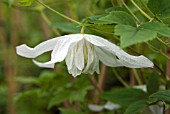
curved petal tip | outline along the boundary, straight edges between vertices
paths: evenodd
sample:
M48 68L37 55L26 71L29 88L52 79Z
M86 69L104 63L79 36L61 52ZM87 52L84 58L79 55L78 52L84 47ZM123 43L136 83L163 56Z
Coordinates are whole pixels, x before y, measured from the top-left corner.
M40 67L47 68L54 68L55 64L53 63L49 63L49 64L38 62L34 60L33 59L34 64L35 64Z

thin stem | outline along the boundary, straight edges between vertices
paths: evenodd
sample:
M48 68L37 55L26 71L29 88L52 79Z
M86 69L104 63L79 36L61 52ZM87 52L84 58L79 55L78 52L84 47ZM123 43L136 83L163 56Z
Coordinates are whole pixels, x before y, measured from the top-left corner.
M84 32L85 30L85 26L82 26L81 31L82 34L86 33Z
M50 26L51 24L51 22L48 18L44 13L43 11L40 11L40 14L46 23ZM58 36L60 36L61 35L57 29L52 28L53 32Z
M117 72L115 69L112 69L113 72L118 80L127 88L129 88L129 86L122 78Z
M164 41L157 37L158 42L159 41L167 47L170 48L170 46L164 42Z
M125 7L129 12L135 19L139 24L140 22L139 20L135 15L125 3L124 0L120 0Z
M145 1L141 0L140 1L146 10L154 17L156 16L152 13L152 12L147 6L144 2Z
M143 11L133 0L130 0L133 5L141 12L144 16L150 20L152 20L152 18Z
M168 56L164 53L156 48L149 43L147 41L146 43L152 50L161 54L169 60L170 60L170 57Z
M73 19L66 16L55 10L45 4L39 0L36 1L48 9L57 14L68 20L69 20L77 24L81 24L81 23Z
M100 93L102 92L102 89L98 87L97 82L94 78L94 76L90 76L92 75L88 76L88 78L93 87Z
M142 82L138 74L136 69L132 69L132 70L137 81L139 85L142 85Z

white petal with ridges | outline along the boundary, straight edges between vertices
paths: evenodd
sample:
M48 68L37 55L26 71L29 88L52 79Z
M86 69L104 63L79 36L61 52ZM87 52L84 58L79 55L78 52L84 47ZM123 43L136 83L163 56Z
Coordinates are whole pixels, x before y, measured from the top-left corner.
M84 40L81 40L81 42L80 40L74 50L75 52L75 59L74 57L75 60L75 64L78 69L81 70L84 68L84 56L83 49L84 45L83 47L84 44Z
M153 63L150 60L143 56L134 56L130 55L123 51L120 47L115 45L116 44L113 44L107 40L104 39L98 36L91 35L89 36L94 36L92 37L96 40L87 40L93 44L102 48L113 54L114 54L118 57L120 61L117 62L119 63L118 66L120 65L121 66L125 66L131 68L136 68L149 67L153 67ZM99 46L98 44L100 43L104 45L105 46Z
M73 48L74 47L70 48L65 59L67 67L68 70L72 69L73 64L74 60L73 62L74 58L74 52Z
M29 58L34 58L42 54L43 53L54 49L55 45L57 45L57 41L63 37L59 37L57 38L51 39L41 43L35 47L33 48L31 48L24 44L16 47L16 51L18 55Z
M123 66L119 59L117 59L115 55L112 55L114 54L104 49L101 48L103 47L97 47L96 45L95 49L99 58L100 61L104 64L108 66L114 67Z
M51 56L51 62L55 63L56 62L60 62L64 60L68 52L69 47L74 43L75 43L79 41L83 38L82 35L78 34L73 35L75 34L71 35L65 35L66 38L60 40L56 46L53 50Z
M128 54L122 50L121 51L116 53L116 54L120 60L123 65L130 68L136 68L149 67L153 67L153 63L147 58L142 55L140 56L133 56Z

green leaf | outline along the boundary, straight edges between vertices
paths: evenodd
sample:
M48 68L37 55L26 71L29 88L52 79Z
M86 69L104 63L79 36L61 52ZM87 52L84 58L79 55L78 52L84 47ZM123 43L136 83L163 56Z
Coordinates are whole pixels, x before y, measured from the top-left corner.
M145 99L147 98L147 94L143 91L139 89L129 88L123 88L125 89L121 89L109 92L105 92L101 94L101 98L103 98L103 99L111 101L111 102L119 104L119 105L127 107L128 106L133 103L134 103L139 100Z
M164 90L166 91L161 91L154 93L153 94L149 96L149 102L150 104L160 101L162 101L166 103L170 104L170 90Z
M69 109L65 109L61 108L59 109L61 112L61 114L84 114L86 113L76 111Z
M161 19L170 18L170 6L169 2L170 2L169 0L149 0L148 2L148 6L151 11L159 18Z
M136 114L141 111L146 107L147 107L146 100L140 100L136 102L135 102L129 106L126 110L124 114Z
M37 78L33 77L29 77L19 76L21 77L17 77L16 80L17 81L24 84L35 84L37 82Z
M57 105L58 105L68 99L70 94L71 94L71 90L62 90L64 91L60 92L56 95L55 94L55 98L54 96L50 101L48 105L48 109L49 109L54 106Z
M149 95L154 93L158 91L159 89L160 84L159 81L159 77L156 75L151 75L153 76L149 76L149 78L147 82L147 91Z
M157 22L148 22L143 24L139 27L146 29L154 31L161 35L166 37L170 37L170 27L167 26L167 25Z
M148 22L143 24L142 24L138 27L139 28L128 25L124 25L118 24L115 28L115 34L120 36L121 46L123 48L127 47L131 45L139 43L146 42L150 40L154 40L152 39L156 38L157 34L159 34L166 37L170 37L170 28L167 26L161 23L157 22Z
M52 27L60 29L62 32L66 32L75 33L79 33L81 30L81 28L76 26L78 25L77 24L71 23L56 23L52 25Z
M92 24L99 25L110 24L110 22L101 20L98 19L105 16L106 15L93 15L95 16L91 16L84 20L84 24Z
M127 47L131 45L139 43L146 42L150 40L153 40L155 37L156 39L157 33L154 31L142 28L141 27L137 28L132 26L126 25L117 25L115 28L115 34L120 36L120 44L121 42L120 46L123 48Z
M130 25L135 27L136 25L136 24L132 16L125 12L121 11L113 11L111 12L107 15L103 17L102 16L99 20L105 21L109 23L107 24L114 24L112 23L116 24L119 24Z
M88 91L89 90L93 87L90 86L83 88L82 89L78 91L74 91L74 89L70 95L69 100L72 101L76 101L74 100L78 101L82 101L86 100L84 99Z
M20 5L23 6L28 6L32 5L32 3L36 0L19 0Z

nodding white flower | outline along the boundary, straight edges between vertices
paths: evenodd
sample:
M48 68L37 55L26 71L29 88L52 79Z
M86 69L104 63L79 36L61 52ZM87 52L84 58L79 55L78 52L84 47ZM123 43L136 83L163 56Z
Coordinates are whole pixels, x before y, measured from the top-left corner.
M123 51L120 47L113 44L107 40L101 37L93 35L85 34L69 34L71 35L67 35L48 40L44 42L40 43L40 44L33 48L31 48L24 44L16 47L16 51L18 55L29 58L35 58L45 52L53 50L52 51L51 56L51 60L48 62L43 63L33 60L34 63L40 67L53 68L54 68L55 63L63 61L65 59L68 70L68 72L74 76L74 77L81 74L82 72L85 73L89 73L91 74L95 72L99 73L99 60L104 64L108 66L114 67L125 66L131 68L132 68L153 67L153 63L150 60L143 56L134 56L130 55Z

